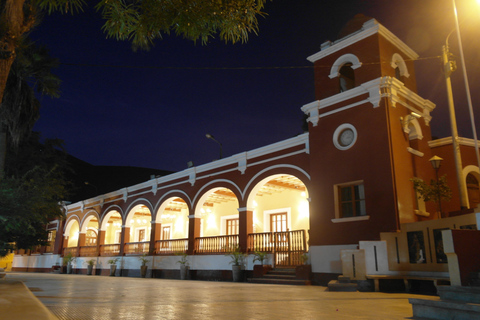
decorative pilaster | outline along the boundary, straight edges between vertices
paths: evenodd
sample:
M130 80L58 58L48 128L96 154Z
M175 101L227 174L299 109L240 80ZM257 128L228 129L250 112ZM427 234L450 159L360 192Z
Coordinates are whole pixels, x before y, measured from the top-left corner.
M188 244L188 248L187 253L190 255L194 254L195 248L195 239L199 237L200 237L200 230L201 218L198 218L193 215L189 215L189 231Z
M254 233L253 232L253 210L252 210L245 207L243 208L238 208L239 214L239 243L240 249L243 253L248 251L248 234Z

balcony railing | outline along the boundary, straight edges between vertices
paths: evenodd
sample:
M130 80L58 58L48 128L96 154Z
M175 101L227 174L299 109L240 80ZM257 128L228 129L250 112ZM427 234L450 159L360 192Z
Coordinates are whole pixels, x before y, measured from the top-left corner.
M64 256L70 253L73 257L77 256L78 248L76 247L67 247L63 249Z
M105 245L100 245L100 253L99 251L100 256L112 256L119 255L120 251L120 244L103 244Z
M128 255L139 255L150 252L149 251L149 243L150 242L147 241L143 242L134 242L126 243L125 246L125 254Z
M81 246L80 248L80 252L79 256L84 257L90 257L97 256L97 246Z
M229 235L225 236L221 236L201 237L195 239L195 254L224 254L229 252L233 250L239 243L239 239L238 235Z
M297 231L275 232L274 234L275 240L274 238L275 246L274 250L275 254L275 265L289 266L302 265L301 256L308 250L306 240L305 230L295 230Z
M186 253L188 249L188 239L172 239L168 240L157 240L155 243L155 254L160 255L169 255L177 253Z
M257 233L249 234L248 237L248 252L253 252L257 251L264 252L273 252L275 243L274 240L274 233L270 232L266 232L264 233Z

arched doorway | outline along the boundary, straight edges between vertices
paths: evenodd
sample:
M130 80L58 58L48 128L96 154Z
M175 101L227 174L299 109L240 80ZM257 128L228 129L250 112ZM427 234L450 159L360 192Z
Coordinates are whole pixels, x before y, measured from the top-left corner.
M160 254L185 253L188 249L189 211L187 204L181 197L170 197L164 201L157 212L156 219L155 248L155 254Z
M237 198L234 192L228 188L224 187L217 187L209 190L203 194L198 203L195 212L195 216L200 218L200 237L195 239L195 253L210 253L229 252L235 249L239 243L239 215L238 211L239 203Z
M270 252L274 253L275 265L283 265L288 266L301 264L301 256L308 251L309 211L308 191L304 183L298 178L292 175L286 174L276 174L263 179L253 188L248 198L248 206L253 208L253 228L254 234L249 237L248 242L249 246L248 251L257 251Z
M77 256L78 254L78 245L80 229L80 225L76 219L71 219L71 220L67 222L65 229L64 236L64 250L63 254L65 255L69 253L73 256Z
M131 209L127 216L126 222L126 226L129 230L125 230L125 254L144 254L149 252L150 237L151 231L151 214L150 210L147 206L143 205L137 205Z
M467 190L469 203L469 207L472 208L476 208L480 202L480 197L479 182L475 175L471 173L469 173L466 178Z
M90 256L97 256L97 244L98 238L99 222L96 213L89 213L82 223L81 231L80 232L79 247L80 251L79 255L83 257Z
M121 237L122 229L122 217L119 212L115 210L111 210L106 214L102 220L100 231L99 241L100 245L100 256L109 256L118 255L120 252Z

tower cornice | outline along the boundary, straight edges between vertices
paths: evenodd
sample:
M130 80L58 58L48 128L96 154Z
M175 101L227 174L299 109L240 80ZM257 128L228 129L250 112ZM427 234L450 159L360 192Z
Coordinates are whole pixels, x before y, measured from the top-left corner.
M397 47L410 59L414 60L418 58L418 54L376 20L372 19L363 24L362 29L334 42L327 41L321 45L321 51L318 52L306 58L312 63L334 53L366 38L378 33L380 35Z

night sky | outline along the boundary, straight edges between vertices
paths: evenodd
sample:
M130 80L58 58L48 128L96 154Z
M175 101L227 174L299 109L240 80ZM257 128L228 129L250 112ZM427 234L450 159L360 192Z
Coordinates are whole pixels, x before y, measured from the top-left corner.
M224 158L286 139L302 133L302 106L314 100L313 65L305 59L319 50L320 44L327 40L336 40L338 32L358 12L376 19L419 54L421 58L416 63L418 94L436 104L431 125L434 137L450 136L444 80L439 56L447 35L455 26L450 0L343 0L339 1L303 0L276 0L267 3L265 11L268 15L260 20L259 36L251 34L248 43L231 45L214 39L206 46L174 36L166 36L147 52L133 52L129 43L106 38L101 29L103 22L94 9L75 15L48 14L32 34L32 38L48 47L51 55L59 59L61 64L54 72L63 80L59 99L41 98L41 117L34 129L41 132L43 137L63 139L68 152L74 156L95 165L135 166L177 171L186 169L188 160L200 165L219 158L219 146L204 136L209 133L222 143ZM480 11L474 0L457 0L464 48L475 114L479 124L480 80ZM472 137L459 61L459 68L453 76L459 135ZM456 35L451 35L451 52L458 53Z

